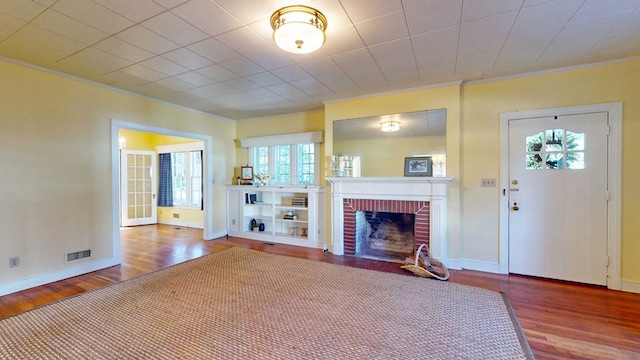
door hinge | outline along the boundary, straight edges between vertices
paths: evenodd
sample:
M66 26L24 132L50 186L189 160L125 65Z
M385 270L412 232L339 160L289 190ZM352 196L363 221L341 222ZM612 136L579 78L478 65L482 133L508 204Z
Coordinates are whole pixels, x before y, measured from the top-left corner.
M606 191L606 201L610 201L610 192L608 191Z
M611 257L609 256L607 256L606 259L606 266L609 267L610 265L610 261Z
M606 135L609 136L610 134L611 126L607 125L606 128Z

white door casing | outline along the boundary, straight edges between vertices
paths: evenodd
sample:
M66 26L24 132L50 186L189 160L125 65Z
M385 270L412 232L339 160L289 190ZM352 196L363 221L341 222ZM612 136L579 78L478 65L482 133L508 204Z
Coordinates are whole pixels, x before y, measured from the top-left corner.
M121 213L121 225L125 226L148 225L157 223L156 175L156 153L152 151L128 150L123 149L121 152Z
M501 273L508 273L510 269L510 256L509 252L510 236L509 232L512 207L510 189L512 185L509 172L510 161L509 144L509 123L514 120L525 119L538 119L544 121L548 118L568 116L578 114L605 113L609 121L609 138L605 149L601 149L602 153L606 153L606 164L601 171L606 172L606 182L609 190L605 194L608 198L606 216L606 250L599 259L600 263L609 262L606 283L610 289L622 289L620 270L621 260L620 247L621 169L621 141L622 103L608 103L602 104L578 106L563 108L548 109L506 113L501 114L500 119L501 168L500 173L500 225L499 264ZM522 210L534 205L520 195L524 202ZM517 191L513 193L521 193Z
M507 190L510 205L509 220L509 272L521 274L600 285L607 285L607 176L606 172L608 127L607 112L524 119L509 120L509 186Z

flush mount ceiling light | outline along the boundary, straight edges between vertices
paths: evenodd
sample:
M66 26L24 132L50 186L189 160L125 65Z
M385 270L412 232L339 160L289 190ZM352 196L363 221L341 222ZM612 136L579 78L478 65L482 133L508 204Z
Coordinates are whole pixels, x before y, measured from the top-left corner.
M326 39L325 31L327 27L327 19L321 12L311 7L300 5L295 5L282 8L273 13L271 17L271 25L274 31L273 38L276 44L285 51L298 54L305 54L310 53L320 48L324 43Z
M392 132L399 131L400 129L400 121L391 120L389 121L384 121L380 123L382 133L383 132Z

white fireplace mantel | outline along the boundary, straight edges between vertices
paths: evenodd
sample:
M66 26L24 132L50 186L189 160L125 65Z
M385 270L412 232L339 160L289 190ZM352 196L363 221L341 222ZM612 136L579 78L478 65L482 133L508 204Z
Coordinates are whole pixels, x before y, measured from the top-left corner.
M447 184L455 179L448 177L331 177L326 179L331 185L331 223L332 239L331 252L337 255L344 255L344 214L343 203L344 199L406 200L411 201L430 201L430 250L433 257L446 261L446 206Z

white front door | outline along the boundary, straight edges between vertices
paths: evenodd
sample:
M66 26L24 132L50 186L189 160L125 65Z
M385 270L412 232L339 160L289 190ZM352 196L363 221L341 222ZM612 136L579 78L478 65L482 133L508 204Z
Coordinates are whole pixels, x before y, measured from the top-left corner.
M157 214L156 185L155 181L156 175L156 153L152 151L121 150L121 226L128 226L152 224L157 223Z
M607 285L607 182L608 116L606 112L511 120L508 124L509 134L509 183L507 188L509 203L509 272L513 273L602 285Z

